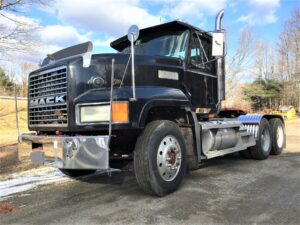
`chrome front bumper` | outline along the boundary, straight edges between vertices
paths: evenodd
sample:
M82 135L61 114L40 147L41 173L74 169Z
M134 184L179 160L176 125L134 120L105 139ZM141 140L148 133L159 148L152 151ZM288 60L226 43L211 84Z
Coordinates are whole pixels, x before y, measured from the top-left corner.
M45 165L58 168L71 169L109 169L109 136L42 136L31 133L25 133L20 135L19 140L20 140L19 149L19 161L30 161L34 164L39 165Z

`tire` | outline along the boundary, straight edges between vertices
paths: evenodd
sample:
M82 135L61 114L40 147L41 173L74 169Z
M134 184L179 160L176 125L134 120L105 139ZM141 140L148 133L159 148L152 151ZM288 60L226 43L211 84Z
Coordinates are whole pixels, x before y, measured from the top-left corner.
M81 177L79 176L89 175L95 173L96 170L88 170L72 169L59 169L62 173L69 177L74 178Z
M274 155L279 155L282 153L284 146L286 140L284 139L286 138L285 133L285 128L283 122L278 118L274 118L270 120L269 121L271 132L271 137L272 143L271 154Z
M136 178L139 185L146 193L162 197L178 189L184 177L186 170L186 149L184 139L178 126L173 122L165 120L159 120L148 123L137 141L134 152L134 169Z
M271 130L268 121L264 117L261 121L259 126L258 139L255 146L251 147L250 148L250 153L253 159L262 160L267 159L270 154L271 149L272 145Z

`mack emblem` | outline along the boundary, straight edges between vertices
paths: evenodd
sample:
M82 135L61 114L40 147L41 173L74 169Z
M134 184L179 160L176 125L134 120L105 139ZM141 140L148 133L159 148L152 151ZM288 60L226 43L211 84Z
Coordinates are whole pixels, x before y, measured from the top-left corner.
M32 106L43 105L59 103L64 103L65 101L65 99L66 95L60 95L58 96L54 96L42 98L34 99L30 101L30 105Z

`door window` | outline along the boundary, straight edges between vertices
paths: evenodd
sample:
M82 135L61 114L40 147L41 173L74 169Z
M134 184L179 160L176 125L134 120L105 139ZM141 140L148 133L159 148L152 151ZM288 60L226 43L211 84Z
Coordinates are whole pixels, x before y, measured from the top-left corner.
M191 68L196 69L204 70L204 71L213 73L214 71L214 64L215 62L211 54L211 40L204 38L201 34L197 33L193 33L190 46L189 61Z

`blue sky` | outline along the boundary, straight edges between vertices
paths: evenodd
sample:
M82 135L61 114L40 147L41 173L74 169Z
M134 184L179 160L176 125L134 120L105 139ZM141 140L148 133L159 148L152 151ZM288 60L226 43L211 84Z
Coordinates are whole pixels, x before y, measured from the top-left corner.
M37 40L43 47L40 57L48 53L82 42L89 40L94 41L94 52L115 52L109 46L110 41L124 35L131 24L137 24L140 28L158 24L162 21L167 22L175 19L179 19L206 30L213 30L214 26L214 19L217 12L224 7L225 10L224 25L228 30L228 41L231 47L236 47L237 38L243 28L248 27L254 32L254 37L270 43L276 46L276 42L279 34L283 28L284 22L290 17L291 13L296 7L300 7L300 0L250 0L246 1L242 0L189 0L184 1L174 0L154 0L150 1L134 0L52 0L47 7L31 6L23 9L15 16L25 20L29 20L41 27L37 34ZM32 58L37 61L37 56Z

